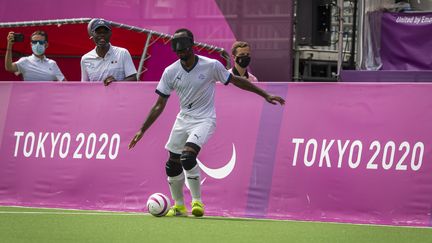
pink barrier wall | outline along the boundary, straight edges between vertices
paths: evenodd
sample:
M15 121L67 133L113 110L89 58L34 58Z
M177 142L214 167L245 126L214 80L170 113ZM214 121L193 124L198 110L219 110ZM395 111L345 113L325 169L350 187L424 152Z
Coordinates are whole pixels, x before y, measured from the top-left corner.
M283 107L269 105L256 95L241 91L233 86L218 85L216 99L218 122L217 131L199 156L203 182L203 197L209 215L382 224L422 226L430 226L432 201L432 97L432 84L369 84L259 83L261 87L286 98L287 104ZM178 109L178 102L175 96L171 97L165 111L133 151L127 150L127 145L157 97L154 91L157 83L115 83L107 88L99 84L65 83L19 83L0 82L0 205L139 211L143 210L147 197L154 192L169 194L164 168L167 155L164 146Z

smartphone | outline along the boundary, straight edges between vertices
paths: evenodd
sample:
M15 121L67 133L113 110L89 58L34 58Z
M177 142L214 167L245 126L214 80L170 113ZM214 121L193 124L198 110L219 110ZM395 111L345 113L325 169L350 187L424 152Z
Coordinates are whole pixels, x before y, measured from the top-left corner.
M24 35L21 33L14 33L14 42L23 42L24 40Z

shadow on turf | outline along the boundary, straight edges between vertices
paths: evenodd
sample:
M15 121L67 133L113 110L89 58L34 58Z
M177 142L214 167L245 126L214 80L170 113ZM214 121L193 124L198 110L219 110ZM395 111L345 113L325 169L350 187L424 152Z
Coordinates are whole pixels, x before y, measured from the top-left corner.
M254 221L267 222L271 222L271 220L264 219L248 218L241 218L223 217L209 216L199 217L189 216L186 218L196 220L204 220L217 221L222 220L239 221Z

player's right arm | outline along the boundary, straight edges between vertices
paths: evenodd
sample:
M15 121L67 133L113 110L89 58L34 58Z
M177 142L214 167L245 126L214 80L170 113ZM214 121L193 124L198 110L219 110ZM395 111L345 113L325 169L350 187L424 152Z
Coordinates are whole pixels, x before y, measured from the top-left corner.
M135 135L133 139L131 141L129 145L129 149L133 148L136 144L142 137L147 130L156 120L163 111L166 105L168 98L169 97L159 96L159 97L156 102L153 106L148 115L145 121L140 129Z
M18 70L16 63L13 63L12 60L12 47L14 43L14 32L9 32L9 33L7 37L7 47L5 55L5 70L11 72L17 72Z
M282 97L278 96L271 95L248 80L244 78L239 76L231 75L229 81L235 85L235 86L244 90L252 92L257 94L261 96L268 102L274 105L278 103L281 105L285 105L285 101Z

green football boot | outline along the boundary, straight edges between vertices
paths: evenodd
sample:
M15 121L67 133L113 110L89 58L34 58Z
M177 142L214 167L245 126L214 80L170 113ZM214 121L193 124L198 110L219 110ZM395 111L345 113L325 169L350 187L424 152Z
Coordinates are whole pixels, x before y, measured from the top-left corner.
M204 204L202 202L198 201L194 201L191 203L192 207L192 214L197 217L202 217L204 214Z
M175 205L171 207L165 216L169 217L182 216L187 216L188 212L187 213L187 208L183 205Z

